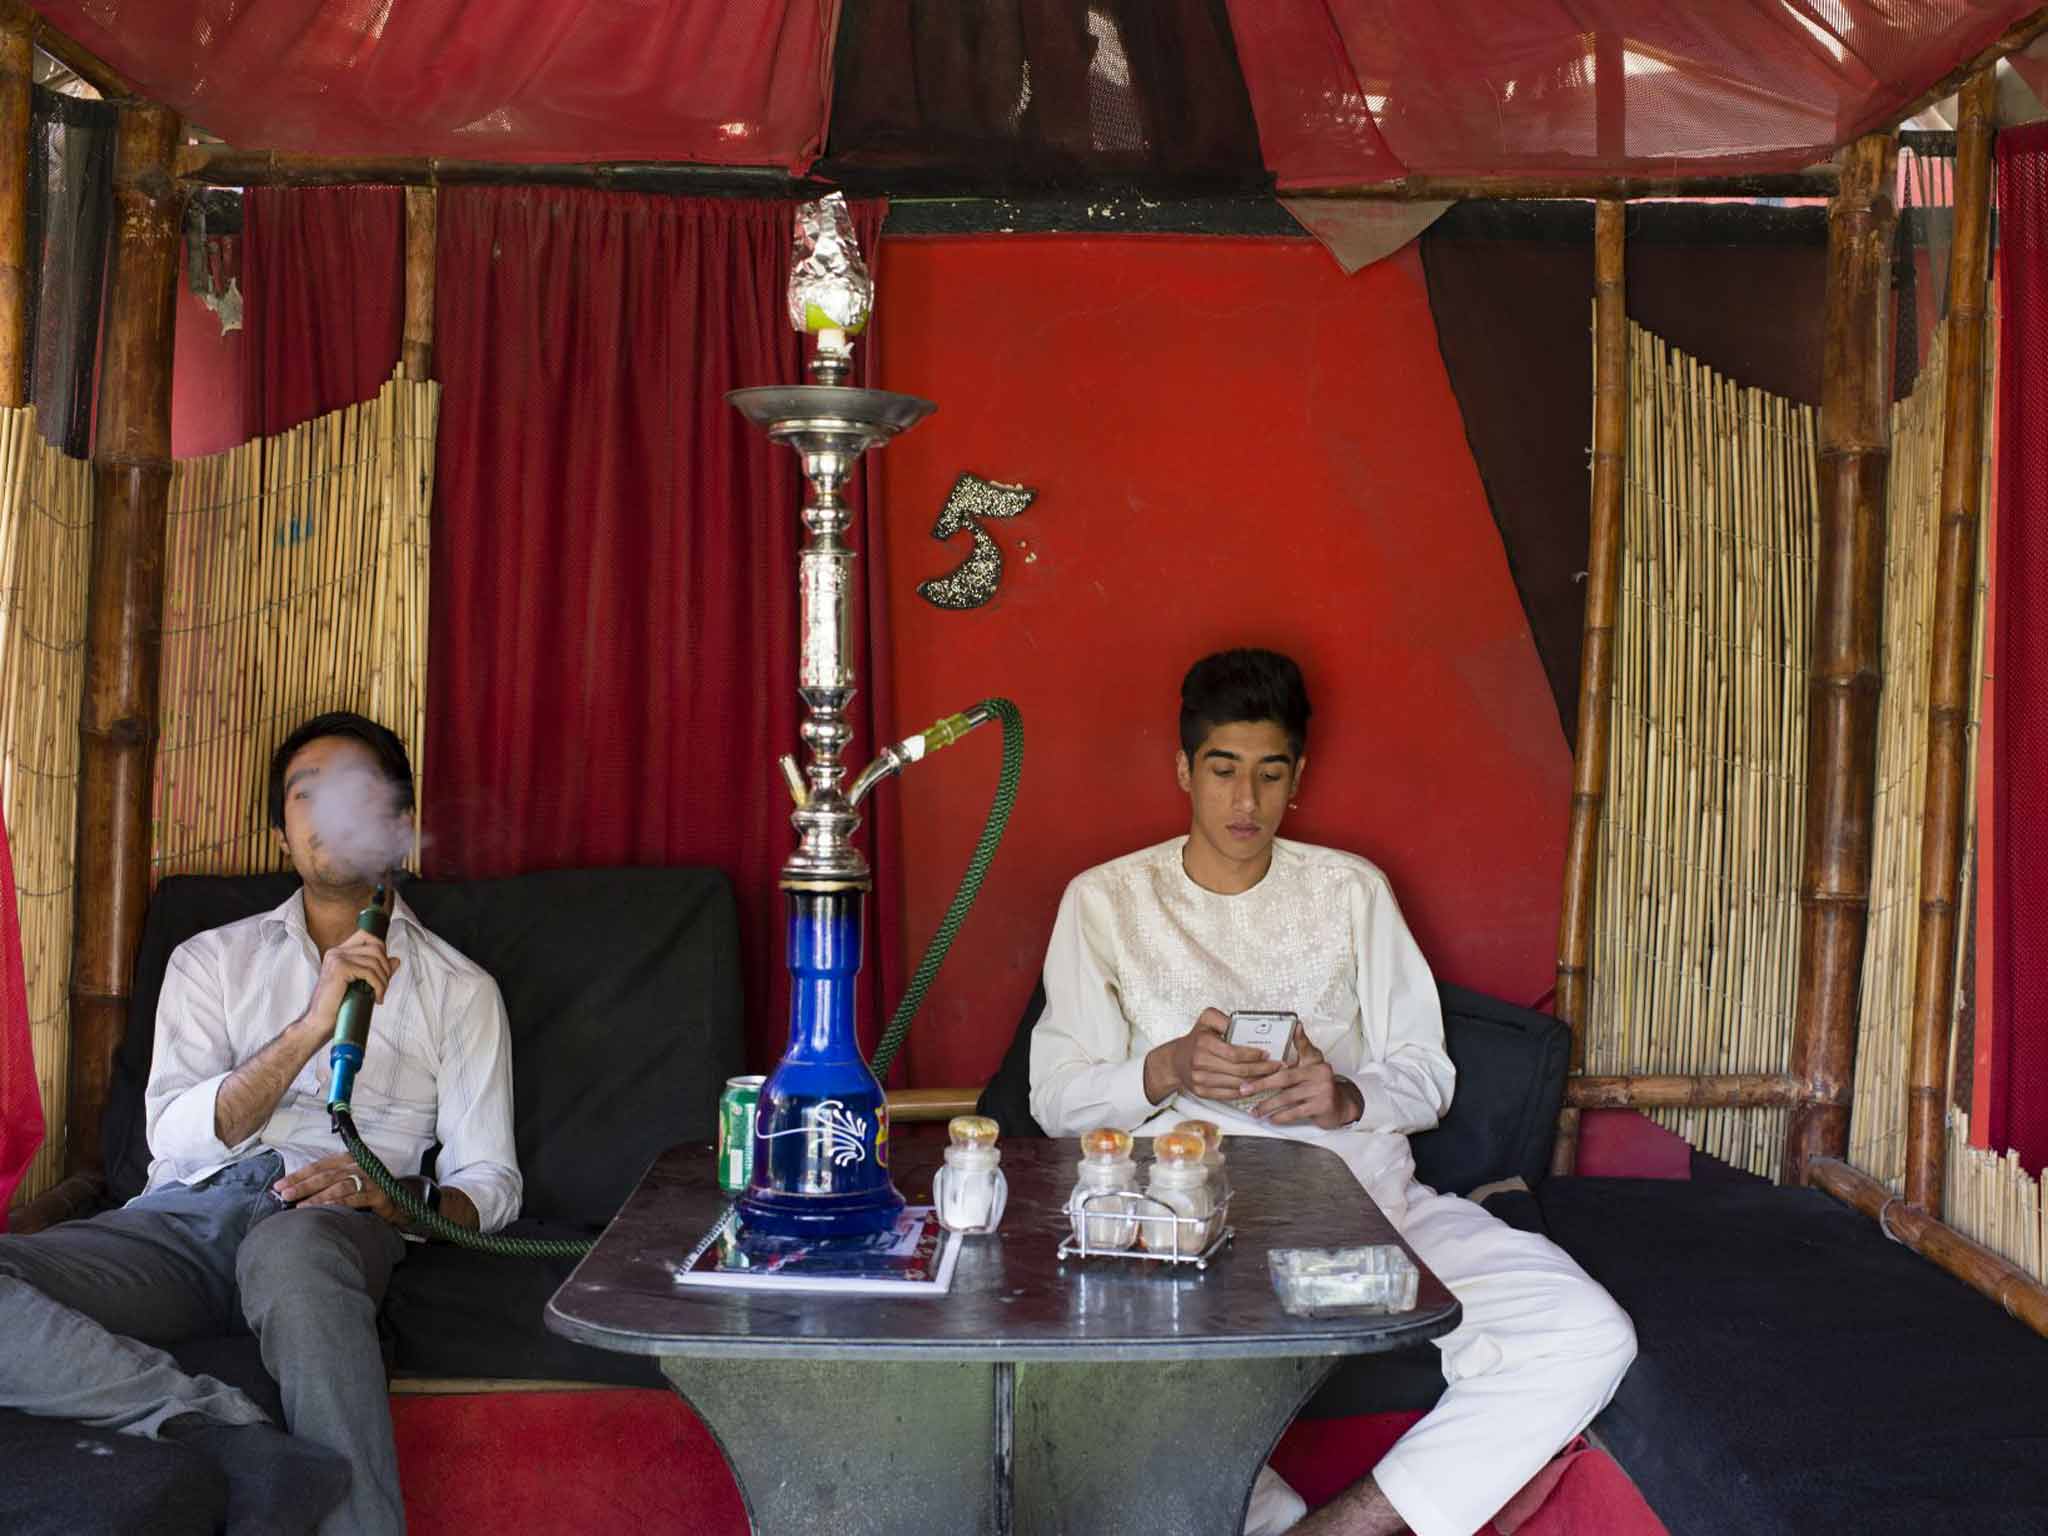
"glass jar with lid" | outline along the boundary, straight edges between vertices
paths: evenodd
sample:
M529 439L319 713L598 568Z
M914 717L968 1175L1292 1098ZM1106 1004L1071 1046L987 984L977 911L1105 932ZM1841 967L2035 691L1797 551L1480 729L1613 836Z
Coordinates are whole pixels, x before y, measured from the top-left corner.
M1076 1166L1076 1180L1067 1205L1075 1241L1088 1251L1121 1251L1129 1249L1138 1236L1138 1223L1131 1213L1135 1204L1136 1168L1131 1156L1132 1138L1127 1131L1103 1126L1081 1137L1082 1155Z
M1001 1220L1007 1197L1007 1182L1000 1168L999 1124L991 1118L976 1115L954 1117L948 1124L949 1143L943 1165L934 1177L933 1195L939 1221L948 1230L978 1234L993 1232Z
M1190 1256L1201 1253L1207 1245L1207 1229L1216 1209L1209 1185L1209 1170L1204 1161L1207 1145L1201 1135L1172 1130L1154 1138L1154 1159L1145 1192L1149 1198L1139 1237L1140 1244L1154 1253Z

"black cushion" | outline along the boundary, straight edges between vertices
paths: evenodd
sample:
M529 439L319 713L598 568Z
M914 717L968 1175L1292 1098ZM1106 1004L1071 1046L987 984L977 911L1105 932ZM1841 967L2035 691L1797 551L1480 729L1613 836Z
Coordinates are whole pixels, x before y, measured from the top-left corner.
M1633 1318L1640 1354L1594 1429L1674 1536L1806 1536L1823 1531L1875 1536L2048 1532L2048 1343L1939 1268L1884 1236L1875 1222L1818 1191L1755 1183L1567 1178L1549 1180L1539 1194L1548 1231Z
M1554 1018L1459 987L1440 984L1447 1050L1458 1075L1452 1106L1438 1129L1410 1138L1420 1181L1442 1192L1464 1194L1481 1185L1519 1175L1534 1189L1546 1173L1569 1058L1570 1030ZM1046 1134L1031 1114L1029 1084L1030 1036L1046 1004L1042 982L1031 995L1002 1063L979 1096L978 1111L997 1119L1006 1136Z
M728 881L716 870L652 868L545 872L492 881L406 884L405 897L425 925L493 975L503 993L513 1039L516 1143L527 1217L597 1229L618 1209L654 1156L679 1141L711 1139L723 1081L743 1070L736 917ZM112 1196L125 1201L143 1188L148 1160L142 1112L157 1001L171 950L200 931L274 908L292 892L295 876L167 878L154 895L138 959L127 1027L110 1093L104 1143Z
M1047 1002L1042 979L1034 988L1019 1021L1001 1065L985 1085L977 1101L977 1113L997 1120L1004 1137L1043 1137L1047 1134L1031 1112L1029 1075L1031 1035Z
M215 1536L225 1520L228 1485L216 1465L202 1453L178 1444L0 1409L0 1531L16 1536Z
M1519 1175L1533 1190L1546 1176L1569 1061L1570 1031L1555 1018L1457 986L1439 984L1447 1051L1458 1075L1452 1105L1437 1129L1410 1137L1418 1181L1440 1192L1465 1194L1483 1184Z

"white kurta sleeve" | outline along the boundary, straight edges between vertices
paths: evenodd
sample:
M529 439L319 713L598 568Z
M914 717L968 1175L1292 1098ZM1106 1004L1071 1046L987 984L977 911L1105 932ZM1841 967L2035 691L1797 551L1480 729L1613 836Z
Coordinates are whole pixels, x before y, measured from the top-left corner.
M446 1021L438 1079L437 1135L442 1145L436 1166L439 1183L462 1190L476 1208L484 1234L498 1230L518 1216L524 1189L514 1146L512 1060L508 1021L498 986L487 976L477 975L466 999L454 1000Z
M145 1089L146 1136L153 1158L218 1165L231 1160L256 1142L260 1127L237 1145L224 1144L216 1134L216 1099L219 1088L237 1065L229 1039L223 994L217 970L195 940L179 946L171 955L159 997L149 1075Z
M1030 1058L1031 1110L1050 1136L1068 1136L1106 1125L1134 1131L1156 1109L1144 1092L1144 1053L1134 1051L1132 1030L1122 1011L1114 977L1109 916L1105 896L1077 880L1067 887L1051 936L1043 976L1047 1004L1032 1035Z
M1373 1132L1414 1134L1434 1128L1451 1101L1456 1075L1445 1049L1441 1002L1432 974L1383 879L1361 883L1353 892L1354 947L1364 1040L1363 1065L1352 1075L1365 1105L1356 1127Z

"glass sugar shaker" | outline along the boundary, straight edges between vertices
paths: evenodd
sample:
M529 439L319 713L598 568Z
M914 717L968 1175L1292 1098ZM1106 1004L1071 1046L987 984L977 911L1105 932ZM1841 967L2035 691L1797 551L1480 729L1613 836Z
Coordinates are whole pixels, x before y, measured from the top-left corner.
M1154 1160L1145 1193L1157 1204L1148 1207L1139 1242L1154 1253L1200 1254L1206 1246L1208 1225L1215 1208L1208 1182L1209 1171L1204 1159L1208 1147L1202 1136L1171 1130L1154 1138Z
M1081 1137L1082 1155L1076 1166L1077 1178L1067 1205L1075 1241L1092 1251L1121 1251L1130 1248L1138 1234L1138 1223L1130 1213L1136 1188L1136 1168L1131 1156L1132 1138L1127 1131L1103 1126Z
M950 1144L945 1150L943 1165L934 1178L934 1199L940 1224L949 1230L975 1234L994 1232L1006 1206L1007 1184L1000 1163L998 1122L990 1118L976 1115L955 1117L947 1124Z
M1205 1229L1203 1242L1205 1246L1221 1232L1227 1213L1225 1208L1230 1189L1222 1145L1225 1133L1220 1125L1213 1121L1201 1119L1186 1119L1173 1126L1174 1131L1202 1136L1205 1146L1203 1162L1208 1171L1208 1185L1214 1209Z

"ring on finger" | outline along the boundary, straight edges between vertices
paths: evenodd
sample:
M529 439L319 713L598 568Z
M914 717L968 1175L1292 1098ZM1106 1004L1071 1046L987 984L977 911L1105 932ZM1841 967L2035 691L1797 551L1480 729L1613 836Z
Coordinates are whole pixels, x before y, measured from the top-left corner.
M349 1175L354 1193L360 1195L364 1189L364 1183L359 1173L352 1173Z

